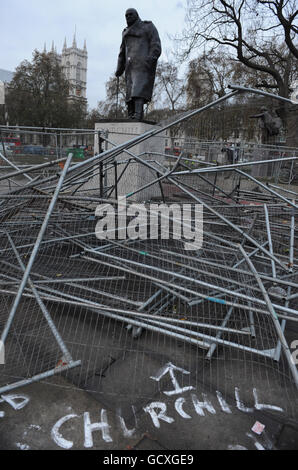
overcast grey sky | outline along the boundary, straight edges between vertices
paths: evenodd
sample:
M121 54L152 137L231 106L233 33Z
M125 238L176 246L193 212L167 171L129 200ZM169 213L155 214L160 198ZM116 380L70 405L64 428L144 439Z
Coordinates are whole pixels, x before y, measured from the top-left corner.
M54 41L58 54L62 49L65 36L68 48L72 43L75 27L78 48L82 48L86 38L88 54L88 74L87 93L89 108L96 107L98 101L105 98L105 83L114 72L116 67L120 44L122 31L126 25L124 15L126 9L132 7L137 9L142 20L152 20L159 31L164 52L162 58L165 58L165 53L172 45L168 38L168 34L174 34L182 30L184 23L186 0L62 0L0 0L0 12L1 24L0 33L1 39L0 68L13 71L23 59L31 60L34 48L42 51L46 41L48 51Z

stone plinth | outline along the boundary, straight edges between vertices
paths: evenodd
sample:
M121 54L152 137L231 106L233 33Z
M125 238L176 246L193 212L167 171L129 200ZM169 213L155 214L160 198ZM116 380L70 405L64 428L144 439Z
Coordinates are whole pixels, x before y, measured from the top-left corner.
M125 168L128 159L132 160L126 169L118 184L118 196L123 196L132 193L153 180L157 178L156 172L148 168L144 165L132 159L132 157L123 151L121 154L114 158L114 160L108 164L108 169L106 173L105 186L110 187L114 184L115 178L115 170L113 162L117 161L117 177L118 179ZM139 122L125 120L117 121L103 121L95 124L95 130L103 134L111 143L102 142L102 150L110 149L114 147L112 144L118 145L128 141L154 128L158 129L159 126L145 121ZM158 155L154 155L154 152L164 154L165 144L165 135L158 135L142 142L129 149L131 153L141 157L143 161L147 160L156 168L161 168L155 163L151 161L154 160L164 165L165 157ZM128 200L141 202L149 200L154 197L161 197L161 192L158 184L155 184L131 197ZM94 150L96 155L99 151L99 134L95 134ZM116 194L114 190L109 197L115 198Z

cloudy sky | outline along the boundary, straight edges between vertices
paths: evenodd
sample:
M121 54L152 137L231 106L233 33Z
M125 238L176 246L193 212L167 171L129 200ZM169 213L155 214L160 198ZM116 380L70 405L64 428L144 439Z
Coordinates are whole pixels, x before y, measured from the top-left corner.
M1 22L0 35L1 39L0 68L13 71L23 59L31 60L34 48L42 51L45 43L50 50L53 41L60 54L66 36L68 48L71 44L76 27L77 46L82 49L85 38L87 42L88 58L88 72L87 95L89 107L96 107L98 101L105 98L105 83L115 71L120 44L122 31L126 25L124 15L126 9L132 7L137 9L142 20L152 20L159 32L164 50L162 58L166 58L166 52L173 46L167 35L182 31L184 23L186 0L47 0L8 0L0 0L0 12Z

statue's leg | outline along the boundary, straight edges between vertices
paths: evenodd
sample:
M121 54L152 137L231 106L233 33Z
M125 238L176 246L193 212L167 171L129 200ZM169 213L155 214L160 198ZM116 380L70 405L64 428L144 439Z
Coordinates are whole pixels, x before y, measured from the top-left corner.
M134 102L135 106L134 105L135 109L134 119L140 121L143 119L143 113L144 99L142 98L135 98Z
M130 119L134 119L135 110L134 101L135 100L131 100L127 102L127 108L128 118Z

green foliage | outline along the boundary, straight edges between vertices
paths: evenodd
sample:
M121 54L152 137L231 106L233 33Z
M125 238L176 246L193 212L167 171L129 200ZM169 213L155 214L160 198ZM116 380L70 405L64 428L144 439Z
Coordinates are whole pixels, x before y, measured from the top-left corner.
M58 57L55 53L41 53L35 50L33 54L33 62L24 61L17 67L16 72L8 90L6 101L10 124L30 126L51 127L78 127L84 118L84 103L79 100L72 103L69 99L69 82L64 76Z

